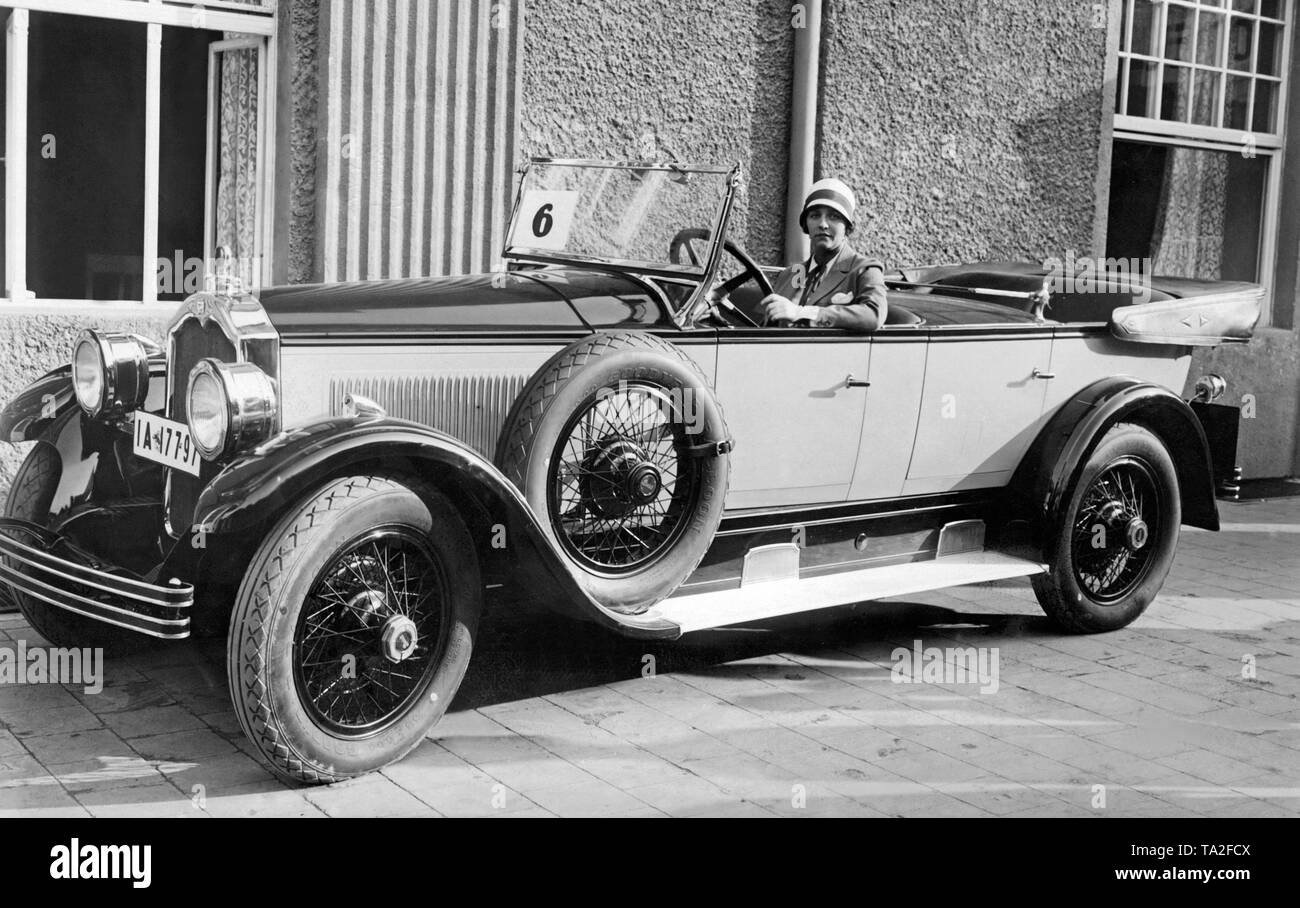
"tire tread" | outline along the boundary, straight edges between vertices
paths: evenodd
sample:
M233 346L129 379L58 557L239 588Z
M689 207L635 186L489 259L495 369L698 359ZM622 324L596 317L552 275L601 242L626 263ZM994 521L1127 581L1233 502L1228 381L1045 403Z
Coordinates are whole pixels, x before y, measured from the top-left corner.
M275 723L266 685L263 681L266 628L278 584L302 539L324 526L323 516L366 494L405 488L401 484L381 476L363 476L338 480L325 488L294 514L289 515L267 538L279 541L277 546L266 546L248 572L240 591L235 612L231 617L231 638L227 647L228 671L236 715L245 734L279 773L296 781L318 785L341 780L350 776L317 766L283 740Z

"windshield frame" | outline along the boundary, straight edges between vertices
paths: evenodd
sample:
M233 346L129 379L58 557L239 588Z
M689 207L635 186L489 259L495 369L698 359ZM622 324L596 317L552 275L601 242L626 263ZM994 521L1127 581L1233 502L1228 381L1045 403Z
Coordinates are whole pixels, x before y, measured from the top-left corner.
M629 274L693 280L704 286L708 285L719 264L721 250L740 177L740 163L730 166L585 159L562 159L534 157L521 167L512 213L505 232L506 242L501 256L508 263L525 263L599 269ZM528 172L534 166L565 166L595 169L612 169L726 175L723 197L717 207L710 229L710 246L703 267L616 259L510 245L520 212L523 191ZM699 288L681 309L688 309L699 292Z

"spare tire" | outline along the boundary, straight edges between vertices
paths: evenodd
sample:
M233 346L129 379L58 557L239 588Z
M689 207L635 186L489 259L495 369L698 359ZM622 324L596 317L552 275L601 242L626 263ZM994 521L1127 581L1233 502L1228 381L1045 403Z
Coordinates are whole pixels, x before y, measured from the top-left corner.
M643 611L676 589L694 571L710 545L722 514L729 472L730 438L719 406L702 371L675 347L654 335L633 332L603 332L578 341L552 357L524 388L506 419L496 453L495 463L519 488L583 588L602 605L628 614Z

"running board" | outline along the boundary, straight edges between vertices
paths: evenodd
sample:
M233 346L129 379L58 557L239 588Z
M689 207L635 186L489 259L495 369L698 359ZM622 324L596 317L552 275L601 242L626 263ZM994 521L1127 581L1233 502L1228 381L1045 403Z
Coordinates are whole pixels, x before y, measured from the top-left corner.
M953 555L925 561L796 579L786 579L747 584L740 588L681 596L663 601L639 618L658 619L677 625L683 633L756 621L825 608L963 585L1044 573L1047 566L1038 562L991 551L980 551Z

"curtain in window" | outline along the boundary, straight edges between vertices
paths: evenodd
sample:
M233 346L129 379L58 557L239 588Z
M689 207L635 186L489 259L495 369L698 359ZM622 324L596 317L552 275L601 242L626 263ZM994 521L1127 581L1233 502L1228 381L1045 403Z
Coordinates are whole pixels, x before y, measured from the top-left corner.
M216 198L216 245L228 247L245 286L253 286L256 273L256 203L258 192L258 134L258 53L252 48L226 50L221 56L218 137L219 171Z
M1169 149L1151 246L1154 273L1218 280L1221 276L1229 161L1227 155L1186 148L1174 147Z

